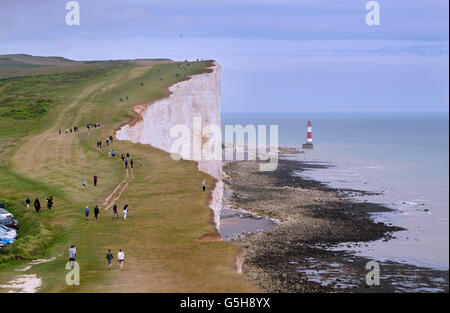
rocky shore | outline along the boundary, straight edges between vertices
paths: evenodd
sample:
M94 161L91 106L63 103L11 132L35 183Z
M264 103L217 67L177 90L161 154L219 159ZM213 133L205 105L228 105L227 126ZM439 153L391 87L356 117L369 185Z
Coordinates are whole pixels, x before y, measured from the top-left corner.
M373 240L390 240L402 228L373 221L370 217L370 213L387 211L391 210L381 205L366 202L360 203L352 200L350 195L365 192L354 190L339 190L331 188L317 181L306 179L294 174L316 167L326 166L291 160L281 159L275 172L259 172L257 163L253 161L227 163L224 168L227 178L223 182L234 192L229 200L231 206L258 215L277 219L283 222L272 229L240 237L236 242L242 247L244 259L242 269L244 275L264 290L270 292L402 292L409 291L448 292L448 271L438 271L395 262L380 262L380 285L367 286L366 281L366 264L371 260L353 255L349 250L339 250L333 249L339 244L352 242L358 245Z

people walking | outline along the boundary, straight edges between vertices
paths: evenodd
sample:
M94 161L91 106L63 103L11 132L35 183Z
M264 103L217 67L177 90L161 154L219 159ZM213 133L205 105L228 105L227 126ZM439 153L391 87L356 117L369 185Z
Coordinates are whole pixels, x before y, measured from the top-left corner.
M85 190L86 186L86 182L84 178L82 181L82 189Z
M73 266L74 268L74 263L76 260L76 250L75 245L72 245L68 250L69 256L69 260L71 269Z
M115 215L117 219L118 218L119 218L118 212L117 210L117 206L118 205L114 204L113 209L113 213L112 217L113 219Z
M30 202L31 202L29 197L27 197L25 203L26 201L27 207L28 209L30 206Z
M108 270L111 270L113 258L113 256L110 249L109 251L108 249L108 253L107 253L106 257L108 264Z
M134 164L134 162L132 158L130 161L130 167L133 168Z
M39 212L41 207L40 202L38 198L36 198L34 204L35 209L38 214Z
M205 179L203 179L202 184L202 190L205 191L206 189L206 183Z
M125 154L122 153L121 158L122 158L122 162L126 161L125 160Z
M86 206L85 211L86 220L90 219L89 218L89 215L90 211L88 206Z
M52 201L50 197L49 196L46 200L46 205L49 211L52 207Z
M123 209L124 216L124 220L126 220L128 211L129 209L128 208L128 204L126 204Z
M120 249L117 256L119 264L120 269L124 268L123 267L124 259L124 254L121 249Z
M94 186L97 186L97 182L98 178L96 175L93 177L94 182Z
M96 205L94 209L94 214L96 221L98 219L99 209L97 205Z
M126 159L124 163L125 167L126 170L128 166L128 159Z

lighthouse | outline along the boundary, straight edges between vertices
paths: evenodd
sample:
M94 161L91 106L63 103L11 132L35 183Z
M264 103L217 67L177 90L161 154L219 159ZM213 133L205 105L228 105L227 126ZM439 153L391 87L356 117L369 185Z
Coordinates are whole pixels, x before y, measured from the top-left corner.
M308 121L307 130L307 139L306 143L302 145L302 148L305 149L311 149L313 148L312 137L312 125L311 121Z

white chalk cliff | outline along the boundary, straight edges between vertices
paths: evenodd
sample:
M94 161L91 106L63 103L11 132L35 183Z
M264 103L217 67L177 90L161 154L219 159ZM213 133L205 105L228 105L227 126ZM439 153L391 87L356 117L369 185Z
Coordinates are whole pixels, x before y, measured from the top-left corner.
M116 131L115 137L119 140L128 140L135 143L149 144L170 153L172 145L177 138L171 138L170 133L171 128L176 125L186 125L190 131L190 142L193 143L193 118L199 118L203 127L209 124L221 126L220 110L221 90L221 66L215 62L211 72L195 75L186 80L169 87L170 95L165 98L148 105L144 104L135 106L134 111L141 116L137 121L125 125ZM222 174L222 160L199 160L198 169L219 180L213 193L213 198L210 205L214 212L216 225L219 229L220 221L220 214L223 191ZM190 157L184 157L192 160L193 152ZM198 186L201 188L201 181Z

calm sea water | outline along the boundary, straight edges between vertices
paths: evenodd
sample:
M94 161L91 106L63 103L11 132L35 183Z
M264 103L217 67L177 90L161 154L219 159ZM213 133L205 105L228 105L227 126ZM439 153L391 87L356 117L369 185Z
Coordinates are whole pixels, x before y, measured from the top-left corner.
M448 113L297 113L253 114L222 113L222 124L263 125L277 124L279 128L279 145L299 148L306 140L306 127L308 119L312 121L314 149L297 158L303 160L329 163L335 166L329 169L309 171L304 176L322 181L334 187L350 188L371 191L382 192L382 195L359 197L355 200L380 203L395 209L392 213L374 214L374 219L405 227L407 231L395 233L397 238L388 242L379 241L370 243L367 247L355 249L357 254L381 260L390 260L441 269L449 269L449 122Z

